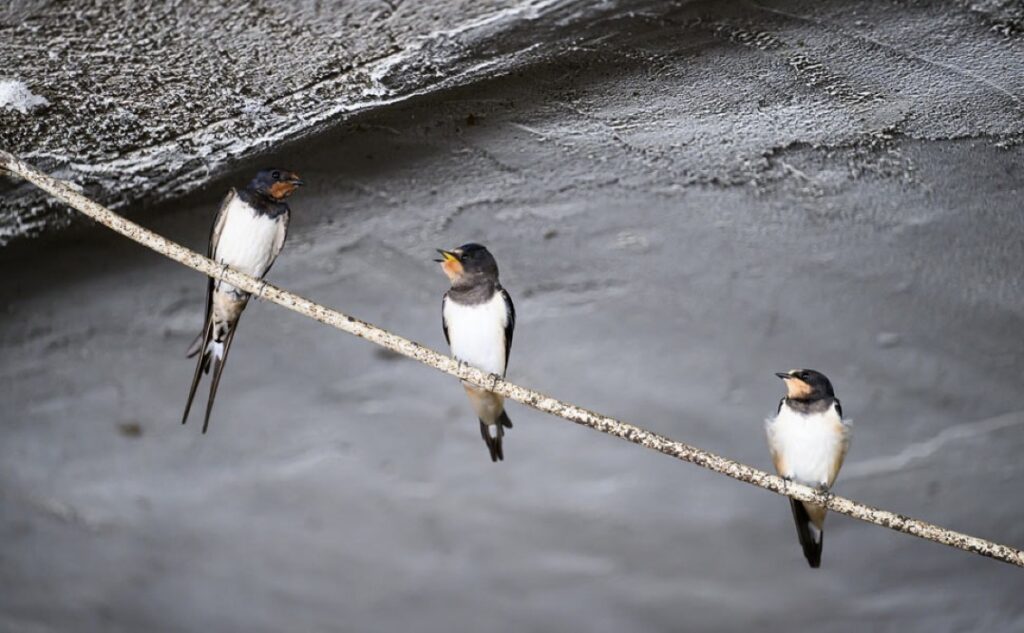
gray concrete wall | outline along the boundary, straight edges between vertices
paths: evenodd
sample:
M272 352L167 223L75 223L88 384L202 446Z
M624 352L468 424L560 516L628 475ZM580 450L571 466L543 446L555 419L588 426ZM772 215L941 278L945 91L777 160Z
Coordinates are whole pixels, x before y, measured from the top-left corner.
M435 249L475 240L491 246L519 313L509 378L763 468L771 468L762 425L782 394L773 372L806 365L829 374L855 427L853 445L835 489L842 495L1013 545L1024 546L1024 423L1023 146L1024 42L1014 23L962 3L785 0L768 4L719 2L609 12L571 27L575 39L511 72L365 112L330 130L239 162L189 196L131 212L157 231L201 251L223 192L268 162L294 168L310 183L294 199L290 236L270 281L441 350L440 299L447 282L431 261ZM254 302L243 316L208 437L178 423L194 365L183 356L201 321L205 279L97 227L0 249L0 631L543 631L1018 632L1024 629L1021 570L838 516L829 516L822 569L812 572L802 558L786 500L516 406L502 464L491 464L461 389L454 381L275 307Z

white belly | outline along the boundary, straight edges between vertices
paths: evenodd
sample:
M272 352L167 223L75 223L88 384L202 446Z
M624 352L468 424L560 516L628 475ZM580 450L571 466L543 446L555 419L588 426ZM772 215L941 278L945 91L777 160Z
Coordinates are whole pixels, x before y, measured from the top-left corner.
M505 371L505 351L504 330L507 319L505 301L499 292L492 299L485 303L469 306L462 306L450 300L444 301L444 317L447 324L450 345L453 356L486 372L503 375Z
M774 454L780 475L810 486L832 486L848 446L849 428L840 418L834 407L825 412L809 415L800 414L783 405L777 417L765 421L769 443Z
M255 213L251 207L236 197L229 204L220 238L215 249L215 259L245 273L258 277L263 275L272 262L275 241L280 230L281 217L274 219ZM222 284L222 288L226 289L227 284Z

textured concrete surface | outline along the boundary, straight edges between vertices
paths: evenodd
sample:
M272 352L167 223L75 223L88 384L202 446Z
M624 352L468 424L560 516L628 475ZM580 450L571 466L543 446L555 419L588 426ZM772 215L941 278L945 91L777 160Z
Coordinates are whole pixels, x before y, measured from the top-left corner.
M0 8L0 77L24 82L50 105L27 113L0 107L0 146L80 184L94 197L116 208L155 203L196 189L239 159L269 150L282 141L304 138L347 115L560 55L583 35L588 26L609 16L640 13L655 18L691 1L615 0L517 0L406 2L402 0L359 0L327 4L317 0L208 3L190 1L113 3L84 1L20 0ZM973 22L959 26L990 31L973 37L963 30L948 31L955 40L913 42L904 52L973 81L985 81L1021 109L1021 100L1014 92L1014 49L1004 46L1024 32L1024 3L1007 0L943 4ZM30 188L0 183L0 244L63 226L76 218ZM781 56L804 78L849 103L880 96L870 93L852 94L842 81L834 84L796 50ZM923 7L915 3L893 3L875 11L915 12ZM856 9L833 15L838 24L858 26ZM847 35L868 37L867 45L890 46L854 28ZM746 45L774 48L779 41L746 39ZM757 37L757 30L743 34L726 29L721 34L738 39ZM742 11L769 14L772 8L746 4ZM965 54L985 63L980 69L962 63ZM915 31L889 34L914 41ZM829 38L828 24L823 24L820 37Z
M117 207L140 201L153 202L196 189L239 157L266 150L282 140L304 137L340 116L485 75L555 47L577 21L587 21L615 8L618 3L563 0L449 0L410 3L402 0L354 0L336 4L317 0L215 3L191 1L114 3L77 0L70 2L15 2L0 11L0 75L24 81L51 106L28 114L0 108L0 146L79 183L97 198ZM27 188L13 190L0 189L0 244L67 223L70 217Z
M491 245L519 312L510 378L761 467L771 467L761 425L782 392L772 372L802 365L830 375L856 428L853 447L836 489L844 495L1009 544L1024 546L1024 461L1022 244L1024 42L1018 29L957 3L775 2L766 5L714 3L605 16L582 27L571 49L512 73L355 117L339 129L275 151L171 204L133 210L148 226L202 249L219 197L264 162L295 168L312 184L295 198L292 235L271 276L275 283L442 349L439 309L446 281L430 261L434 248L475 240ZM491 465L458 384L275 307L255 303L244 316L208 437L177 423L193 367L183 354L201 320L203 279L99 229L82 229L43 242L15 244L0 253L0 399L0 630L717 631L1018 631L1024 628L1024 573L1014 568L835 516L830 517L822 570L805 567L785 500L515 406L503 465Z

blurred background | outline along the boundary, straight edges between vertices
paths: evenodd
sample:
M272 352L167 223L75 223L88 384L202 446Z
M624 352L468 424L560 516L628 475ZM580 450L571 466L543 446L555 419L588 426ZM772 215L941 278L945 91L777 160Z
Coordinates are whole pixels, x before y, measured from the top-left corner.
M439 303L448 281L431 261L435 248L482 242L495 254L518 312L509 379L761 468L771 469L762 421L773 413L783 389L773 372L803 366L830 377L854 426L854 441L835 491L851 498L1017 547L1024 545L1024 10L1016 2L535 2L298 4L286 35L297 45L237 56L237 64L211 61L237 44L242 52L265 50L256 34L281 26L282 3L203 9L203 27L240 37L197 49L196 76L148 87L156 96L196 89L195 101L167 102L153 117L177 118L170 130L121 135L117 112L151 107L156 97L98 69L89 91L81 69L101 68L138 46L184 46L174 31L154 44L128 38L109 43L111 58L60 47L70 33L112 33L107 4L16 2L1 14L12 75L50 105L0 109L2 145L79 184L162 235L204 252L214 213L229 186L242 186L264 165L297 170L308 184L293 197L289 240L268 278L276 284L435 348L445 350ZM99 227L43 203L29 188L7 182L0 198L0 631L1019 631L1024 629L1024 573L1019 569L835 515L829 517L822 569L809 570L800 551L785 499L513 404L503 463L492 464L458 383L427 368L279 308L254 301L244 314L207 437L179 421L194 365L183 354L202 323L204 278ZM208 90L207 68L246 68L230 81L290 96L251 96L259 105L248 118L208 118L222 104ZM394 56L362 85L337 63L360 47ZM181 61L174 57L142 58L137 84ZM290 89L248 68L293 66ZM33 63L18 41L58 56ZM88 125L84 103L113 103ZM66 130L87 129L97 140L77 146Z

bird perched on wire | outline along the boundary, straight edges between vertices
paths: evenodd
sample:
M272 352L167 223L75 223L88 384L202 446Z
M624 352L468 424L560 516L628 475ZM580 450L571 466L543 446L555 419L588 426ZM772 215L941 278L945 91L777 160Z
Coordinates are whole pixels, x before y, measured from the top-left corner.
M289 205L284 201L303 183L296 173L280 169L261 170L243 190L231 189L221 205L213 224L207 255L217 262L261 279L271 267L281 250L286 236L290 214ZM222 281L212 279L208 281L204 326L188 351L188 357L199 356L182 421L185 425L202 374L213 371L202 432L207 432L214 400L231 344L235 335L238 321L251 295Z
M849 422L843 420L841 405L828 378L818 371L807 369L797 369L775 374L785 382L787 392L779 404L776 416L766 420L766 428L771 455L778 474L785 479L827 491L833 486L850 444L851 430ZM789 499L800 543L805 557L812 569L820 566L823 543L823 525L827 511L824 506Z
M510 295L501 287L496 260L483 245L469 243L450 251L437 249L443 258L436 260L452 284L442 300L442 323L445 336L454 357L481 370L504 377L506 371L515 324L515 310ZM513 427L505 411L503 397L463 382L463 386L480 424L481 435L488 448L493 463L503 459L503 440L505 429Z

